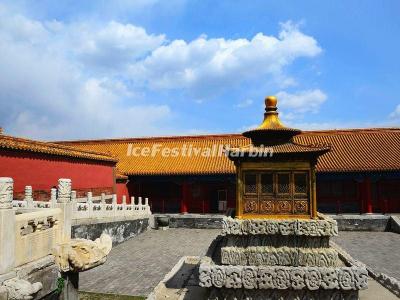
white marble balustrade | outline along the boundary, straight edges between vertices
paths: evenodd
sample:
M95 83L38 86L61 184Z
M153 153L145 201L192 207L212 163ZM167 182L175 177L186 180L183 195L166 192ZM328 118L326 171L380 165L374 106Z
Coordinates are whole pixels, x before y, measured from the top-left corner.
M51 189L51 196L49 201L35 201L33 198L32 186L26 186L24 200L13 200L12 204L15 209L29 209L54 208L57 206L57 202L71 202L73 207L72 219L109 218L117 217L144 216L151 215L150 207L148 202L148 198L136 197L131 197L131 203L127 205L126 196L122 196L122 204L117 204L117 195L114 194L110 195L103 193L99 196L93 196L92 192L88 192L85 197L77 198L76 191L71 191L69 186L69 192L63 192L61 197L61 193L56 188Z
M0 220L2 225L0 227L0 275L9 272L14 268L46 256L52 253L52 249L58 244L69 240L71 232L71 222L64 217L72 214L65 214L65 203L56 203L53 208L41 209L35 209L32 196L32 189L29 185L25 190L25 198L18 208L13 207L13 178L0 177Z

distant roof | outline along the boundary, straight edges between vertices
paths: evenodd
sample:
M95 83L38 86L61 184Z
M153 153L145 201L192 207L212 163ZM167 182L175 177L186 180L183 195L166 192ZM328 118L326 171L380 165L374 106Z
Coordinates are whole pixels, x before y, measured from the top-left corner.
M102 161L117 162L117 158L113 157L109 154L98 152L94 150L86 149L64 145L52 143L21 138L0 134L0 150L5 149L34 152L60 156L94 160Z
M212 150L213 145L229 145L233 147L242 147L250 144L250 140L239 134L221 134L213 135L128 138L93 140L65 141L59 143L87 150L109 153L118 158L117 169L127 175L145 175L226 174L235 174L235 168L232 162L224 155L207 157L200 155L183 156L179 155L175 157L169 156L162 156L160 151L155 156L131 155L127 153L129 149L148 147L159 144L161 148L165 147L181 149L184 145L204 149L209 146ZM304 131L299 135L294 137L294 142L305 145L331 145L331 151L320 157L317 166L317 172L327 173L332 172L362 172L385 171L400 171L400 128L372 128L366 129L324 130L320 131Z

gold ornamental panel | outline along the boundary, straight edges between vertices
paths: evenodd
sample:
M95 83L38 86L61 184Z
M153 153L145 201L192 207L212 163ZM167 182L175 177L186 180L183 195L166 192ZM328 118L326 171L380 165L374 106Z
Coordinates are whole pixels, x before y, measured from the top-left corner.
M253 213L258 213L258 202L257 198L248 198L244 200L244 213L250 214Z
M292 201L290 200L277 200L279 201L275 201L275 213L278 214L291 214L293 210L292 207Z
M274 212L274 201L272 200L261 200L260 203L260 211L258 211L262 214L273 214Z
M306 200L295 200L294 203L294 213L297 214L307 214L309 211L308 205L308 201Z

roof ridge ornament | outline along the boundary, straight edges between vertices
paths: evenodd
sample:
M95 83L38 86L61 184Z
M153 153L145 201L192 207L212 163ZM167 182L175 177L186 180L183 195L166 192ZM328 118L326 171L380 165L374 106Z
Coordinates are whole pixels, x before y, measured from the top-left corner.
M265 101L265 108L264 119L263 123L257 128L265 128L265 130L267 126L275 128L283 128L285 127L279 118L279 113L276 111L278 110L277 105L278 99L274 96L267 96L264 101Z
M262 144L267 145L279 144L286 143L291 141L293 136L300 134L301 130L296 129L287 127L280 121L277 105L278 101L277 97L273 96L267 96L264 101L265 103L265 107L264 120L257 128L244 132L243 135L251 139L254 145L258 145Z

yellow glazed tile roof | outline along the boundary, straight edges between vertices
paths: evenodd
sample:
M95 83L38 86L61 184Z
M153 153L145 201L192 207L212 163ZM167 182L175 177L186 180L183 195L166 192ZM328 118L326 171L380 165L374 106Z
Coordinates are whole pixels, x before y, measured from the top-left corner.
M60 156L94 160L102 161L117 162L117 159L108 154L103 153L88 149L73 147L70 146L52 143L47 142L37 141L0 134L0 149L6 149L32 152L41 153Z
M99 151L109 153L118 158L117 168L126 175L159 175L212 174L235 174L235 166L225 155L206 157L200 155L182 156L183 155L163 157L159 151L154 157L141 155L137 156L127 154L129 147L136 148L151 147L156 144L163 148L180 148L184 145L201 148L211 147L215 145L230 145L230 147L242 147L250 144L250 140L239 134L223 134L219 135L187 136L115 139L80 141L65 141L60 143L92 151ZM320 157L317 166L317 172L343 172L400 171L400 128L378 128L376 129L357 129L314 131L305 131L294 137L294 142L303 145L330 145L331 151Z

